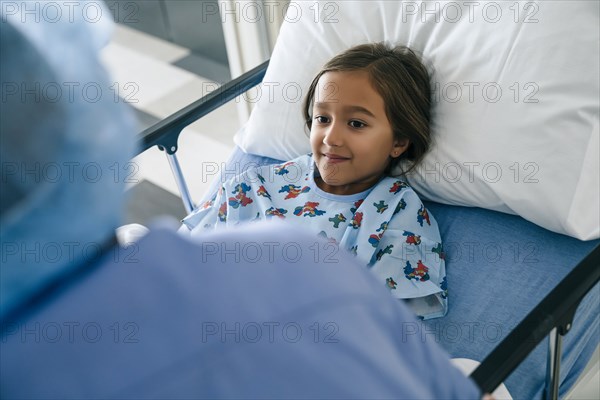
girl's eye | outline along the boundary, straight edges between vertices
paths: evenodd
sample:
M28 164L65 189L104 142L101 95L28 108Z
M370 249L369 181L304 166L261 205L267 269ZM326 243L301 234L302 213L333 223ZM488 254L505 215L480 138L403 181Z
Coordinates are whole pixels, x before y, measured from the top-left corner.
M321 116L316 116L314 119L319 123L327 123L328 121L327 122L327 117Z
M349 123L349 125L353 128L362 128L366 126L366 124L360 121L356 120L351 120Z

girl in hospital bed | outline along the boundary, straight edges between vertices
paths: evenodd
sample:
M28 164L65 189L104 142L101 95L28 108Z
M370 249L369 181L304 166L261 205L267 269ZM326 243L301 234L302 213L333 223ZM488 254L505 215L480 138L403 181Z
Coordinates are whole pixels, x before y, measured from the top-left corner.
M403 180L391 175L392 170L401 169L401 177L419 164L428 149L430 141L430 83L427 71L415 53L403 46L392 48L382 43L358 45L331 59L312 81L304 102L304 114L310 134L311 153L281 164L248 169L238 176L223 183L212 199L201 205L182 221L195 236L206 230L235 226L242 222L273 219L286 221L292 237L295 229L306 229L330 242L320 249L320 256L335 262L335 253L339 247L352 252L360 262L369 268L394 297L405 300L418 316L427 319L444 316L447 310L446 272L438 226L413 189Z

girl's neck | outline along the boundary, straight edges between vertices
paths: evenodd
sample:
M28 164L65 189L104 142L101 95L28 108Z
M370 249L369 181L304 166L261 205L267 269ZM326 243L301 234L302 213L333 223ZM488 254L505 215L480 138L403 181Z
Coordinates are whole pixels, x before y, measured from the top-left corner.
M356 182L352 182L344 185L331 185L324 181L316 165L313 172L313 179L315 186L323 192L329 194L336 196L350 196L369 191L386 177L384 175L371 177L367 177L366 179Z

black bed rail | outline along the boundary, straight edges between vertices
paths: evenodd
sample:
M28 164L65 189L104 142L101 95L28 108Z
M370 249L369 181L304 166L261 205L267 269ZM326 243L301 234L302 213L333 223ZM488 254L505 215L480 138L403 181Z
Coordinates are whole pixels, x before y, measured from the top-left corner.
M512 372L541 341L553 331L556 335L557 342L550 344L558 348L556 353L549 349L548 377L553 378L552 383L547 380L544 398L557 398L560 360L560 339L571 329L574 315L576 310L584 296L595 286L600 279L600 245L598 245L522 320L500 344L488 355L470 376L476 382L483 392L490 393Z
M263 63L233 80L221 86L216 90L194 102L145 130L139 135L137 148L139 154L155 145L164 150L169 154L174 154L178 147L177 143L179 135L183 129L227 102L244 93L253 87L261 83L270 60L268 60Z
M600 245L598 245L533 309L501 343L488 355L470 376L484 393L491 393L526 357L548 334L555 333L555 343L549 350L548 374L545 397L556 399L558 394L558 372L560 364L561 339L571 328L575 311L583 298L600 279ZM142 132L139 139L140 144L138 148L140 153L155 145L163 149L172 157L177 150L177 139L184 128L239 95L260 83L266 72L269 60L168 117Z

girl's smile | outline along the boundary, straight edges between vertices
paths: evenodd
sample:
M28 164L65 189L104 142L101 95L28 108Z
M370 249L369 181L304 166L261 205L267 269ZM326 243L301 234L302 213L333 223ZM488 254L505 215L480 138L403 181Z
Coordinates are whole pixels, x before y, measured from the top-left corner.
M322 155L327 158L327 162L335 164L343 162L351 160L350 159L350 157L345 157L332 153L326 153Z

